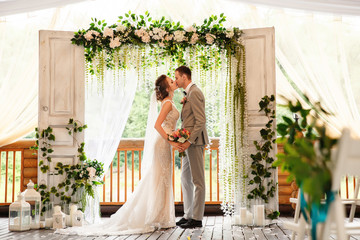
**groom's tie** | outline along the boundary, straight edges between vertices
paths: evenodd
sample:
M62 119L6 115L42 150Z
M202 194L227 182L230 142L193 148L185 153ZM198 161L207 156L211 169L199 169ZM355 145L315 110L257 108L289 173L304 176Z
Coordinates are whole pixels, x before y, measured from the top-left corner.
M184 96L188 95L187 94L186 91L183 91Z

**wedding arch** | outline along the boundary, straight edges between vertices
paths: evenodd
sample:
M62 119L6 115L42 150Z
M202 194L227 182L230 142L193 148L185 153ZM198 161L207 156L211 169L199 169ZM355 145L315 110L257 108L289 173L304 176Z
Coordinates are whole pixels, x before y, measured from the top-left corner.
M56 146L53 159L50 164L46 158L39 157L44 164L53 165L60 161L75 164L77 155L70 154L71 150L66 150L64 156L64 146L74 149L74 142L63 134L59 126L64 125L64 116L80 109L74 117L83 122L83 106L82 106L84 86L90 91L95 91L100 96L106 94L106 80L111 70L114 89L127 89L129 82L124 80L130 72L138 78L132 82L147 84L147 79L153 79L161 73L171 74L178 65L188 65L195 74L194 81L204 88L213 89L221 99L221 107L220 168L219 173L223 187L223 209L226 214L232 214L236 206L249 204L248 195L254 187L249 184L251 169L250 155L255 150L250 141L258 139L258 131L267 121L266 116L260 113L257 103L265 95L275 94L274 28L241 30L237 28L224 28L223 23L227 20L224 15L208 17L201 25L194 25L184 28L179 22L175 23L162 17L161 19L153 19L147 11L144 15L136 15L130 12L120 17L117 23L111 25L95 18L88 29L80 30L73 35L68 32L52 33L40 32L40 63L40 78L39 125L40 129L52 124L61 137ZM52 96L58 95L56 87L63 88L55 83L56 78L63 79L65 73L69 78L65 83L67 102L61 102ZM268 205L269 210L274 211L278 209L277 193ZM48 173L39 172L39 180L51 185ZM63 64L69 72L62 73L54 62ZM272 182L276 187L277 177L276 172L273 170ZM64 55L64 49L68 49L67 56L74 60L68 61ZM67 42L70 36L73 45L71 50ZM211 121L211 115L207 113L210 124L218 124ZM71 106L70 102L77 102L77 107ZM274 156L275 144L270 154ZM84 48L86 55L79 55ZM46 79L50 79L47 84L42 84ZM47 94L42 96L42 87ZM59 45L54 42L61 38ZM74 84L73 79L80 79ZM74 45L82 46L74 49ZM68 109L64 110L56 104ZM70 95L68 89L73 91Z

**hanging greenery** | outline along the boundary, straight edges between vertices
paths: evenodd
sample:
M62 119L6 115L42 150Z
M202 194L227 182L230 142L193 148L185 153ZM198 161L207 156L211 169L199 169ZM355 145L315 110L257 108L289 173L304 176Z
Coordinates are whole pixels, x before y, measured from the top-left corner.
M273 166L274 158L270 154L274 144L276 140L276 133L273 127L274 119L276 118L274 106L275 99L274 95L269 96L265 95L258 104L260 108L259 112L264 112L266 117L268 118L268 122L264 125L266 126L260 130L261 141L253 141L257 151L257 154L251 154L250 157L252 160L251 167L251 171L249 175L249 184L253 187L247 197L249 199L260 199L266 203L269 203L269 200L275 196L276 192L276 186L277 184L274 180L273 174L277 172L275 172L276 167ZM266 208L267 217L273 219L278 217L280 213L272 209Z
M240 205L244 206L246 203L246 197L249 192L248 180L246 177L250 169L249 146L247 141L248 131L247 101L246 82L246 73L245 48L242 44L235 48L235 55L228 51L227 74L228 81L223 84L224 94L224 103L223 107L225 110L220 119L223 122L221 131L222 133L220 140L220 176L224 185L222 209L226 215L230 215L234 214L236 205Z
M103 184L103 182L98 179L104 172L103 167L103 163L98 162L96 159L94 160L87 159L84 150L85 143L83 142L78 145L78 156L79 163L75 165L64 164L60 162L57 163L54 169L55 170L54 175L66 175L63 181L50 188L45 184L40 183L37 188L41 195L43 203L50 201L51 194L52 196L59 197L61 201L68 203L74 200L73 198L76 193L80 194L80 198L75 201L83 201L85 199L85 193L93 197L94 197L94 191L93 186ZM39 165L40 169L43 173L47 173L49 170L49 165L51 161L51 157L50 154L54 151L52 148L51 142L55 141L55 136L51 127L45 128L47 129L42 130L40 135L37 127L35 130L37 139L35 145L29 149L38 150L42 160L39 161ZM68 131L69 135L73 136L76 142L75 134L82 131L87 128L87 125L83 125L79 122L69 118L68 126L66 128ZM83 202L83 211L86 204ZM83 188L83 191L79 193L80 192Z
M144 15L137 15L129 11L125 16L119 16L118 22L110 25L103 20L93 18L89 28L80 30L73 35L72 43L81 46L85 47L85 56L88 74L85 76L90 77L95 74L100 87L99 91L103 91L103 87L105 72L108 69L114 70L114 75L120 75L120 71L125 71L130 68L136 68L138 72L138 76L145 78L147 69L150 68L154 69L167 62L171 62L173 66L185 65L198 66L200 71L207 71L220 68L222 62L221 57L221 53L229 57L237 51L236 49L241 45L241 37L242 31L238 28L230 28L226 29L222 24L227 20L223 13L218 16L214 15L204 20L203 25L198 25L194 24L186 28L179 22L176 23L163 17L160 19L153 19L147 11Z

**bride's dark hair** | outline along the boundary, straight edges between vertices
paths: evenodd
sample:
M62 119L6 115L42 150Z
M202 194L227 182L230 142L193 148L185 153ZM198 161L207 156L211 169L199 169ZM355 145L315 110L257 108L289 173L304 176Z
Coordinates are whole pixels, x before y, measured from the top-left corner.
M167 90L170 87L167 81L167 77L166 75L162 75L158 77L155 83L155 87L156 95L158 101L161 101L168 96L169 96L169 94Z

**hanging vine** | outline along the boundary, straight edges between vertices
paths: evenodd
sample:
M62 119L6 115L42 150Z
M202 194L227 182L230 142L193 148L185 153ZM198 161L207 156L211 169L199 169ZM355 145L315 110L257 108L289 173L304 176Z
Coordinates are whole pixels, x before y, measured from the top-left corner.
M274 197L276 193L276 187L277 183L274 182L273 174L276 168L272 165L274 161L274 158L270 156L270 153L276 140L276 133L273 127L274 119L276 118L274 106L275 99L274 95L269 96L265 95L259 103L260 108L259 112L264 112L266 117L268 118L268 122L264 125L266 126L260 130L261 141L254 141L253 143L256 148L257 152L256 154L251 154L250 157L252 159L249 185L253 185L253 189L250 192L247 197L249 199L262 199L266 203L268 203L270 199ZM267 217L273 219L279 217L279 212L271 209L266 209L267 214L268 213Z
M58 197L64 202L69 203L73 200L72 198L80 189L84 188L84 192L80 193L82 195L80 200L84 198L86 193L94 198L94 190L92 186L102 184L102 181L98 180L98 177L104 173L103 167L103 163L98 162L96 159L94 160L87 159L84 150L85 143L83 142L78 145L78 156L79 163L75 165L64 164L59 161L54 168L54 175L65 175L64 181L57 184L57 186L53 186L50 188L45 184L40 183L37 188L41 195L43 203L51 201L50 200L51 195ZM40 170L44 173L49 172L49 165L51 161L51 154L54 150L52 148L51 142L56 140L51 127L48 127L39 133L38 128L35 129L37 139L35 145L29 149L40 151L39 152L41 157L46 159L47 163L45 165L44 160L39 161ZM87 125L83 125L79 122L70 118L67 127L68 133L73 137L76 142L75 134L81 132L88 127ZM72 192L69 192L71 188Z
M184 65L189 63L194 60L198 62L201 71L207 71L221 67L220 54L218 53L230 51L231 54L235 54L237 46L241 45L240 38L243 32L238 28L230 28L226 29L223 24L226 20L224 14L210 16L209 18L204 20L203 24L199 25L194 24L186 28L178 22L176 23L163 17L160 19L153 19L147 11L144 15L137 15L129 11L125 16L119 16L118 22L110 25L103 20L93 18L88 29L84 29L77 31L72 39L72 43L81 46L85 47L85 58L88 65L88 70L91 75L95 75L99 84L99 91L103 91L104 73L107 69L113 70L116 75L116 69L127 69L135 67L138 72L138 76L145 77L145 69L155 64L162 65L169 60L173 65ZM137 52L137 58L135 62L127 57L127 49ZM123 58L118 58L118 53L121 49L123 53Z

